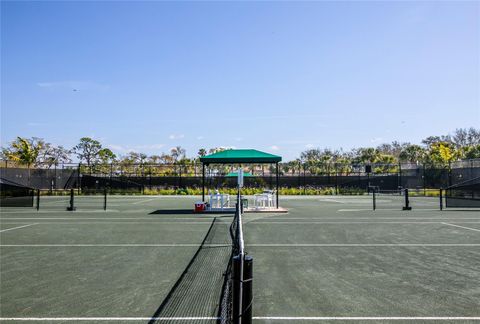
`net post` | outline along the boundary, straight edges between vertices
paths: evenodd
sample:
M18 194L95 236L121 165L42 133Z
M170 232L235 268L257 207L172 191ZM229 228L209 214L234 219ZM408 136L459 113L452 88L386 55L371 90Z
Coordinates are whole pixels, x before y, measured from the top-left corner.
M39 211L40 205L40 189L37 189L36 192L36 210Z
M440 188L440 194L439 199L440 197L439 201L440 205L440 211L444 210L443 209L443 190L444 189Z
M74 188L70 189L70 205L71 206L67 207L67 211L74 211L76 209L74 205L74 189L72 189Z
M412 208L409 204L409 191L407 187L406 189L404 189L405 202L405 206L401 209L404 210L412 210Z
M376 208L376 191L375 189L371 192L373 193L372 198L373 196L373 209L375 212Z
M103 208L104 206L104 211L108 210L107 209L107 189L105 186L104 191L104 204Z
M240 255L235 255L232 260L232 273L233 281L232 292L233 290L232 299L232 305L233 303L232 312L233 324L241 324L241 314L240 305L241 293L240 289L241 281L241 264L242 264Z
M242 315L242 324L252 324L252 319L253 289L253 257L249 256L245 256L244 261L243 295L242 300L243 298L242 308L243 306Z

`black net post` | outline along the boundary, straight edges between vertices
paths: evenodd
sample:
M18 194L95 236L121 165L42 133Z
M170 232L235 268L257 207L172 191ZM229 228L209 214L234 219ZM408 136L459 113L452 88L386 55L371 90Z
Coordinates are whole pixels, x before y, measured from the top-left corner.
M37 189L36 192L36 210L38 211L40 207L40 189Z
M373 193L372 198L373 196L373 209L375 212L376 208L376 191L374 188L372 192Z
M240 302L242 294L241 289L241 266L242 264L240 255L237 255L232 258L232 264L233 264L232 268L233 286L232 303L233 305L232 310L233 324L241 324L241 317Z
M77 175L77 188L78 194L80 194L81 186L81 163L78 164Z
M243 298L242 307L243 308L242 315L242 324L252 324L252 319L253 289L253 258L250 256L245 256L244 260L243 285L243 293L242 300Z
M335 168L335 195L338 195L338 167L337 163L334 164Z
M440 192L439 199L440 207L441 212L443 209L443 190L441 187Z
M412 208L409 204L409 191L408 189L404 189L405 202L405 206L401 209L406 210L411 210Z
M70 205L71 206L67 207L67 211L73 211L75 210L74 201L74 189L71 189L70 192Z
M104 204L103 208L104 206L104 211L106 211L107 207L107 188L104 188Z

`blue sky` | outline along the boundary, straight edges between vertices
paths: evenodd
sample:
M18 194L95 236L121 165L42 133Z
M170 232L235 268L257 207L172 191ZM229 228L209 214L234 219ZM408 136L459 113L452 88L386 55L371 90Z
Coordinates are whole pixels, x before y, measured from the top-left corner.
M372 146L393 140L417 142L428 136L445 134L461 127L480 126L480 2L411 2L402 2L35 2L1 2L1 145L19 136L38 136L58 145L73 147L81 136L92 136L121 155L130 150L158 154L180 144L190 157L203 147L229 146L240 148L255 148L282 155L287 160L297 157L302 150L314 147L345 148Z

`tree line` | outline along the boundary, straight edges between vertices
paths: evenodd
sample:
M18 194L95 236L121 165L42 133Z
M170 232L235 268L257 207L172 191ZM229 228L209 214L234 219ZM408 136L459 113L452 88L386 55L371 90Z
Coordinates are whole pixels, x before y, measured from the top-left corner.
M348 173L352 165L359 165L372 164L376 166L376 172L392 171L398 163L411 163L443 168L447 167L453 162L468 159L480 159L480 129L472 128L457 129L450 135L430 136L422 140L420 144L402 143L397 141L381 144L375 147L362 147L345 151L341 149L317 148L303 151L297 159L281 164L282 173L296 173L306 168L311 174L333 171L328 169L335 165L336 172ZM118 156L111 150L101 144L98 140L87 137L81 138L78 144L71 148L56 146L40 138L35 137L31 138L18 137L2 149L0 159L12 161L31 167L45 167L50 168L56 165L71 163L74 156L83 165L89 168L93 166L106 166L114 164L127 167L133 165L174 165L186 168L195 165L200 157L227 149L219 147L209 149L203 148L199 149L194 157L187 157L186 150L179 146L173 148L168 152L157 155L149 155L134 151L122 156Z

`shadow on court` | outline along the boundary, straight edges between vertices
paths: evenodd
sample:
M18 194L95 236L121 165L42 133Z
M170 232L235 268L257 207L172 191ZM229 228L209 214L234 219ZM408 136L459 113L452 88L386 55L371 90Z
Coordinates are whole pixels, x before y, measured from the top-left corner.
M152 316L148 324L153 324L159 322L164 322L166 318L191 317L199 317L194 323L212 322L201 318L207 316L214 318L219 315L222 289L225 280L224 273L229 261L231 250L231 244L228 239L229 235L228 233L229 223L214 219L209 229L198 249L190 261L161 304ZM221 244L212 248L209 244Z
M150 214L150 215L154 214L167 215L184 215L197 214L199 213L195 213L194 210L190 209L162 209L160 210L156 210L148 214Z

